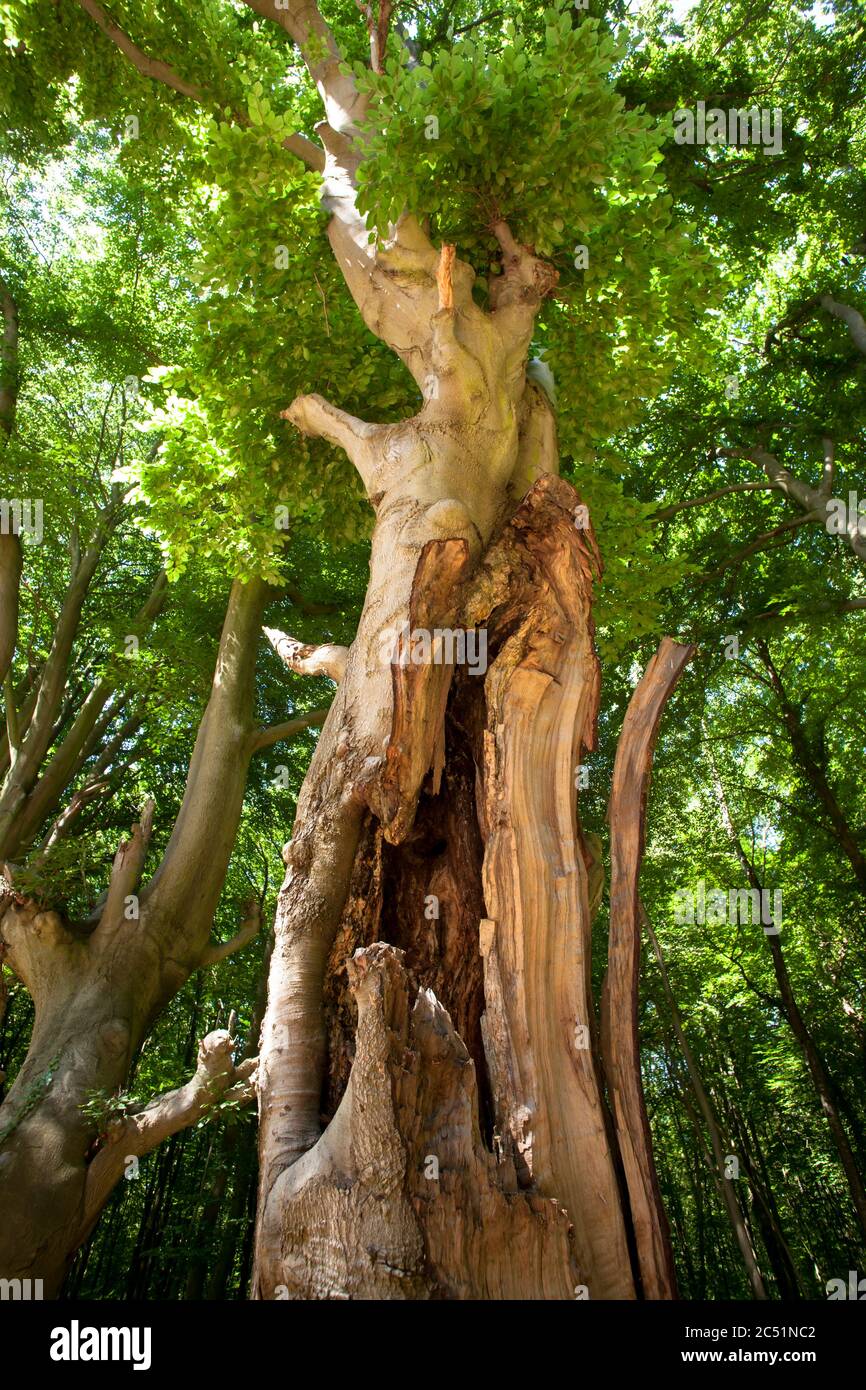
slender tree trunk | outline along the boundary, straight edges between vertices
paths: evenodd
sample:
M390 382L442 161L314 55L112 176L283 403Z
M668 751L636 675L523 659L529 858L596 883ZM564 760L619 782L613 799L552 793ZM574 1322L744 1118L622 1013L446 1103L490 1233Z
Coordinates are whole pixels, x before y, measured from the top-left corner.
M659 968L663 989L670 1013L671 1022L687 1068L691 1085L708 1133L712 1150L716 1183L723 1200L726 1212L736 1239L754 1297L763 1300L767 1295L755 1252L740 1206L732 1180L726 1176L726 1150L717 1118L698 1066L684 1031L682 1019L672 988L660 944L647 914L641 905L642 922L651 943Z
M789 699L780 675L772 660L766 642L758 639L756 646L777 698L783 721L788 734L795 760L817 800L822 807L832 829L833 835L849 862L856 881L862 892L866 892L866 855L831 786L823 763L815 754L798 711Z
M780 994L781 1009L799 1045L846 1178L859 1223L866 1235L866 1189L835 1098L835 1087L823 1057L800 1011L791 983L779 935L770 931L765 936ZM739 834L734 826L722 784L718 778L723 812L735 850L752 888L761 894L763 886L751 860L743 848Z

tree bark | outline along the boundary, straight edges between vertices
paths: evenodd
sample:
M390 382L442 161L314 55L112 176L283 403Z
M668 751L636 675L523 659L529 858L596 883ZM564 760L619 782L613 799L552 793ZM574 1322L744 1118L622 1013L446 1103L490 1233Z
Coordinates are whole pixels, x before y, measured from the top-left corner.
M256 735L253 718L255 654L267 592L264 584L236 582L232 588L210 697L193 752L184 799L162 862L147 886L139 888L147 846L148 816L117 854L107 896L95 923L67 923L58 912L22 898L7 881L0 902L0 938L9 964L31 993L37 1014L26 1059L0 1110L0 1276L43 1278L47 1296L57 1294L77 1245L86 1237L123 1168L123 1155L144 1151L196 1111L206 1077L172 1100L165 1098L99 1138L94 1120L81 1109L91 1092L117 1093L157 1013L209 955L208 938L240 816L248 765Z
M676 1283L668 1228L656 1177L649 1123L642 1089L638 1029L638 1006L641 948L639 878L644 846L645 809L649 790L651 761L663 709L694 650L665 638L636 688L628 707L616 753L609 810L611 833L610 933L607 972L602 994L601 1022L602 1050L617 1136L629 1195L638 1265L643 1291L648 1298L674 1298Z
M260 1052L260 1177L254 1293L256 1297L569 1297L635 1298L637 1287L629 1245L631 1220L599 1064L590 972L589 852L576 817L575 765L594 742L600 672L592 643L591 582L600 567L595 541L575 491L558 479L555 421L546 396L524 373L537 313L558 275L496 221L502 274L491 278L488 310L472 297L473 272L448 244L436 249L409 213L373 242L354 200L363 104L314 3L247 0L297 41L325 106L323 196L332 250L366 325L398 354L422 392L421 410L398 424L365 423L314 394L296 399L283 414L297 428L343 449L357 469L375 511L370 582L355 641L339 662L340 684L301 792L276 919L268 1005ZM494 658L483 683L435 652L437 639L455 630L483 631ZM444 907L433 882L448 888L458 865L469 871L466 890L484 911L475 924L446 900L432 950L429 905ZM460 830L447 800L468 760L475 785L474 828ZM423 970L403 983L404 960L377 937L383 925ZM451 980L435 957L455 948L463 968ZM530 1258L517 1264L504 1255L517 1230ZM352 888L365 871L377 890L365 905ZM413 643L420 632L434 654L416 659ZM492 1151L480 1137L478 1089ZM322 1134L322 1103L337 1107ZM316 658L286 645L292 662ZM360 938L360 954L346 962L347 947ZM346 1037L354 1006L358 1033ZM434 1158L440 1178L424 1176Z

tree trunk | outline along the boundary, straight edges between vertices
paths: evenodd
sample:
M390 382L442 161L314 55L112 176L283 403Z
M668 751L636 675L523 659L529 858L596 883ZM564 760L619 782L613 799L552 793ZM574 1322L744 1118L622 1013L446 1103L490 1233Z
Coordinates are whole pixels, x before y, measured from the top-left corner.
M372 770L352 715L369 707L351 681L368 677L355 645L303 790L280 903L260 1066L261 1172L255 1294L262 1298L533 1298L673 1296L672 1262L655 1195L637 1223L631 1156L640 1152L647 1183L655 1179L644 1129L634 1135L627 1172L607 1104L590 983L589 856L576 814L575 767L594 738L600 673L592 645L591 582L598 563L591 529L574 524L579 500L568 484L549 476L539 479L467 579L464 550L449 540L422 549L406 613L415 634L455 620L485 632L493 660L483 682L465 670L407 663L404 645L391 665L393 723ZM634 863L622 873L636 884L650 742L624 781L637 779ZM618 1058L617 1093L631 1064L640 1095L638 1058ZM631 989L623 1003L628 1031L637 1007ZM364 800L351 787L352 770L361 775ZM668 671L656 716L676 677ZM516 1240L528 1258L512 1261Z
M26 1059L0 1110L0 1277L42 1277L47 1297L57 1294L74 1251L88 1235L117 1179L124 1173L124 1155L146 1152L161 1136L197 1118L195 1110L216 1075L219 1087L233 1080L219 1033L203 1044L195 1080L118 1129L103 1130L81 1110L91 1092L118 1093L156 1014L208 956L208 939L242 805L248 763L256 735L252 719L255 653L266 592L265 585L235 583L229 603L211 696L198 735L181 810L160 868L146 887L138 890L149 834L148 816L117 854L107 897L96 922L68 923L57 912L21 897L7 881L0 899L0 935L7 961L34 997L35 1021Z
M501 249L501 274L491 277L487 309L473 297L474 273L447 244L437 250L411 214L374 242L355 202L355 175L363 141L357 127L364 105L315 6L289 7L279 20L300 46L328 116L317 129L326 151L323 193L332 250L366 325L399 355L424 397L415 417L384 427L359 420L317 396L300 397L283 413L296 427L344 449L360 475L375 513L370 582L356 638L333 678L341 680L302 790L276 918L268 1007L260 1051L260 1181L253 1293L259 1297L635 1298L648 1226L635 1227L599 1056L590 970L589 853L577 818L574 769L595 739L600 674L592 642L591 585L601 563L581 499L559 478L555 423L546 394L524 372L537 314L558 275L500 221L490 228ZM483 634L493 665L466 663L443 649L456 630ZM366 878L374 890L364 902L353 888Z

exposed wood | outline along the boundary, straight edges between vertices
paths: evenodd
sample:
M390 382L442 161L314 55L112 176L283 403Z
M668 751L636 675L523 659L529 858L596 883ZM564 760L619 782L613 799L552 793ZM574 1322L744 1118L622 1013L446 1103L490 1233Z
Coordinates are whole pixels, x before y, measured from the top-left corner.
M428 541L419 558L411 590L407 625L397 632L391 666L393 685L393 711L391 731L386 750L384 767L368 795L368 802L383 824L387 839L398 844L412 824L420 788L429 769L437 762L436 782L441 774L441 750L444 738L445 708L454 667L436 632L453 631L460 583L469 567L469 548L463 540ZM430 658L419 661L415 659L416 633L431 646Z
M439 262L436 274L440 310L452 311L454 307L453 280L453 267L456 249L454 245L442 243Z
M357 1047L349 1083L333 1121L316 1145L278 1179L276 1193L282 1214L281 1249L278 1265L260 1271L272 1297L335 1299L574 1299L581 1278L573 1260L568 1216L553 1199L519 1192L512 1163L486 1151L477 1126L474 1066L449 1017L431 990L416 987L406 974L402 952L378 942L354 954L348 972L358 1011Z
M483 878L487 920L483 930L485 998L484 1038L498 1133L523 1182L561 1201L574 1223L576 1255L592 1298L634 1298L635 1292L601 1082L594 1052L595 1023L590 974L591 928L587 871L576 814L575 771L585 749L594 747L600 673L592 639L592 581L601 568L592 528L574 524L578 495L565 481L546 475L534 485L501 538L484 559L467 604L467 617L475 621L495 606L498 653L487 675L480 820L485 843Z
M345 1090L355 1048L356 1012L347 976L347 964L356 950L381 940L404 950L407 970L437 995L473 1059L482 1107L481 1124L485 1140L491 1137L491 1116L480 1021L484 1006L482 959L478 947L478 922L484 911L481 877L482 848L475 807L475 764L464 731L450 715L446 732L447 751L442 783L437 793L428 788L421 795L412 832L400 845L391 845L373 820L366 826L355 862L349 894L329 959L325 985L325 1009L328 1032L328 1063L325 1110L330 1120ZM464 676L464 684L481 694L479 680Z
M676 1282L668 1228L654 1164L650 1130L642 1088L638 1025L641 929L639 910L639 878L644 846L646 808L654 748L663 709L695 648L664 638L630 699L617 748L608 816L611 830L610 920L607 971L602 996L602 1052L615 1127L626 1180L641 1285L645 1298L668 1299L676 1297Z

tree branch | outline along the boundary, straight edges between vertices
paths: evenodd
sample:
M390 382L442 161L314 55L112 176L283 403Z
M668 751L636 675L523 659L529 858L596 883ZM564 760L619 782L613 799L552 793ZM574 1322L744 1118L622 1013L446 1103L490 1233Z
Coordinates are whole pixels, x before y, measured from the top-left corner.
M322 726L330 710L320 709L279 724L260 728L253 736L252 751L257 752L270 747L275 743L287 740L305 729Z
M616 752L609 811L611 833L610 924L608 966L602 992L602 1048L611 1103L627 1183L642 1283L647 1298L671 1298L677 1295L668 1229L653 1159L652 1144L642 1086L638 1026L640 951L639 878L644 849L646 810L654 748L664 707L696 649L664 637L629 702Z
M851 306L833 299L829 294L820 296L820 304L826 311L846 324L849 330L850 336L860 352L866 354L866 320L860 312Z
M257 899L251 899L245 908L246 916L241 927L234 937L225 942L209 944L203 952L200 963L200 967L206 967L214 964L242 949L259 933L262 923L262 912L261 905Z
M333 644L312 645L301 643L288 634L265 626L263 632L274 649L286 666L295 673L308 676L326 676L337 684L341 681L345 672L349 648Z
M273 0L243 0L248 6L261 16L278 24L297 44L324 105L328 124L334 132L353 138L357 135L365 104L357 91L353 78L343 71L343 57L330 29L322 17L314 0L283 0L279 5Z
M122 918L126 898L134 894L139 884L151 835L155 803L150 798L144 806L140 821L133 824L130 839L122 843L115 856L107 896L99 916L99 930L105 925L113 928Z
M202 89L184 79L167 63L150 57L134 44L127 34L111 21L100 5L94 0L74 0L78 4L142 76L156 81L199 103L216 107L218 102ZM282 141L284 147L297 156L308 167L319 172L324 169L325 160L323 151L312 141L297 132ZM235 120L240 124L247 125L249 121L238 113L234 113Z
M308 436L323 438L337 447L342 448L356 468L369 492L378 458L372 442L382 433L382 427L362 421L330 403L317 393L296 397L289 408L281 412L281 417L290 421L299 431Z
M742 482L725 486L702 496L667 506L653 513L652 520L656 522L666 520L684 510L709 504L727 495L742 492L760 490L777 490L775 484L771 482Z
M235 1067L232 1060L234 1042L228 1031L220 1030L208 1034L199 1045L197 1069L190 1081L180 1088L167 1092L127 1115L110 1127L105 1142L92 1159L87 1171L82 1222L76 1244L85 1239L111 1191L123 1174L129 1160L149 1153L169 1136L193 1125L219 1102L230 1100L243 1104L253 1100L256 1093L254 1076L258 1059L249 1059Z
M143 76L158 81L181 94L199 102L203 101L204 95L201 89L180 77L168 64L148 56L132 42L130 38L108 16L96 0L74 0Z

